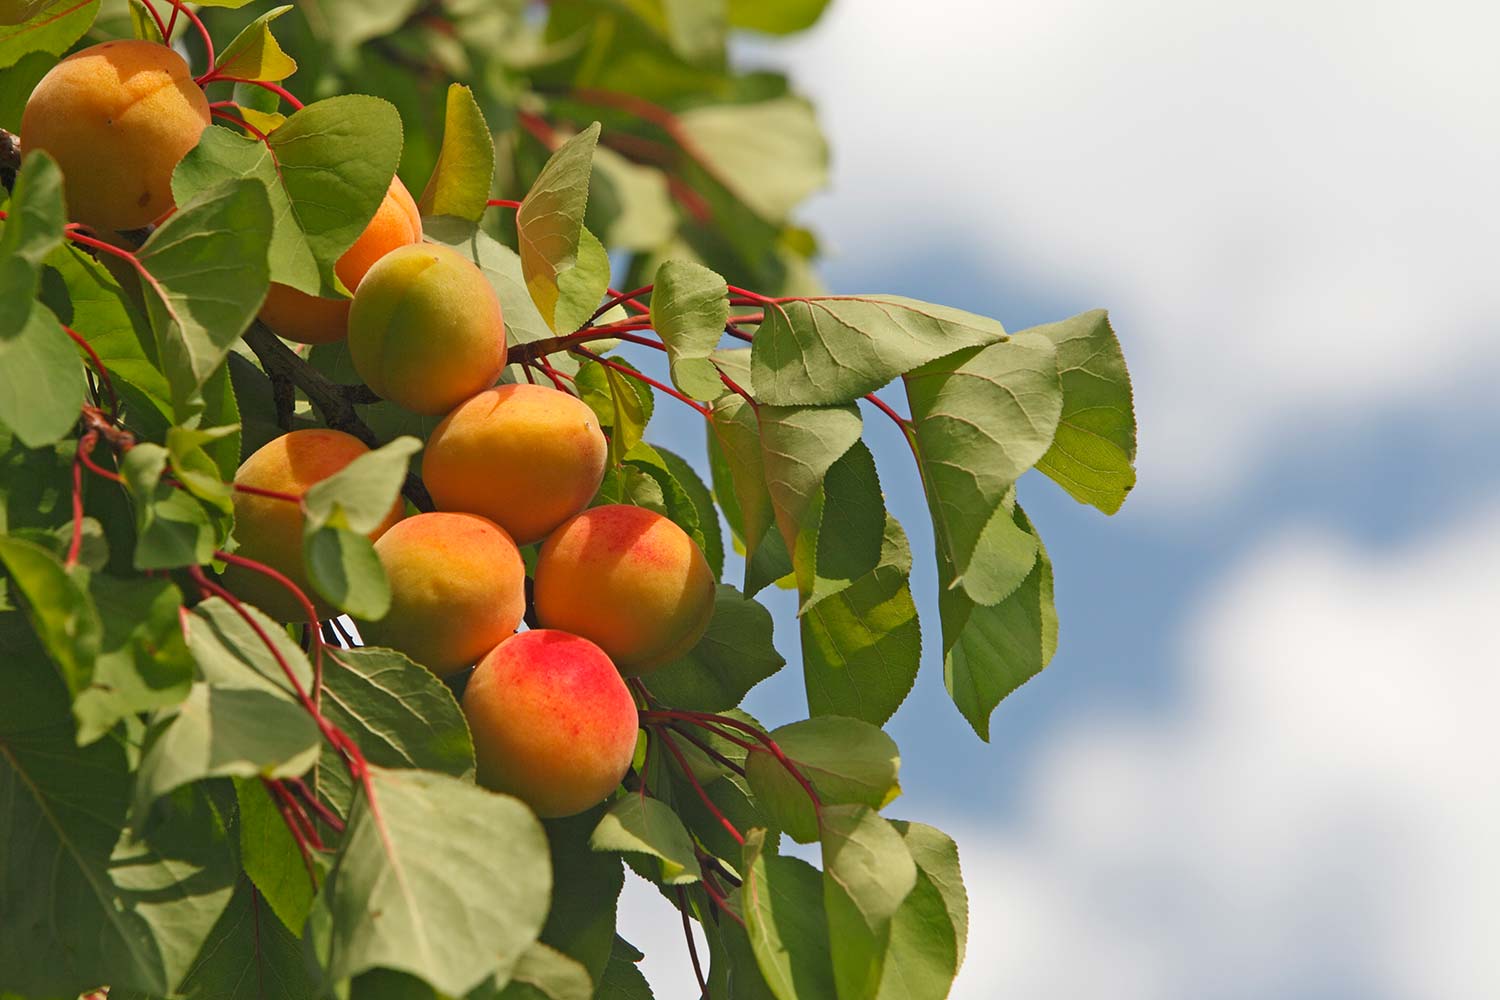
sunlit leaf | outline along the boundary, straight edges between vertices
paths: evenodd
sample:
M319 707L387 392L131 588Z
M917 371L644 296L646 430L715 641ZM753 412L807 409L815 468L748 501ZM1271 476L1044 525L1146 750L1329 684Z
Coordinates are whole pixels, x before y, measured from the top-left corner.
M590 846L597 851L614 851L649 855L658 861L660 882L670 885L684 884L698 881L699 877L692 842L687 831L675 813L658 799L632 792L615 799L591 835Z
M737 706L753 686L778 671L786 662L772 644L773 619L765 607L725 583L716 587L714 613L703 637L685 656L654 671L645 680L648 688L666 703L677 707L708 711L720 711Z
M297 70L297 62L285 53L271 32L270 22L293 9L292 5L282 5L259 16L242 30L218 56L215 69L220 75L247 80L280 82Z
M485 213L493 179L495 154L493 137L471 90L459 84L450 84L447 96L442 145L436 165L418 204L423 215L453 216L477 222Z
M600 133L597 122L562 145L550 158L517 211L520 259L527 289L545 321L556 332L570 332L580 326L598 304L608 284L609 266L601 244L582 225L588 197L592 152Z
M810 781L824 805L859 804L880 809L899 794L899 752L893 740L876 726L847 717L821 716L780 727L769 733L799 772ZM756 748L747 756L746 773L757 798L788 834L803 844L819 839L819 825L810 797L794 775L766 749Z
M41 51L55 55L61 54L88 31L99 11L101 0L13 0L8 16L0 18L0 68L7 68L28 53Z

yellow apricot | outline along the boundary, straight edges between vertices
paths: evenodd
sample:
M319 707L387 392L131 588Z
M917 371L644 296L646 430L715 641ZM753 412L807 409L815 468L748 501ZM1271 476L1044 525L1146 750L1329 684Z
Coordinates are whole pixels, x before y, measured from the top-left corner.
M373 265L387 253L399 247L420 243L422 236L420 212L410 194L398 178L393 178L386 195L364 231L335 264L335 273L352 293ZM283 338L305 344L322 344L335 342L346 337L351 300L320 298L279 283L272 283L259 314L262 323Z
M366 274L355 294L348 325L350 357L359 376L379 395L415 413L433 415L446 413L462 401L493 385L506 364L506 339L499 301L483 273L467 258L447 248L429 243L397 248L379 259Z
M553 630L530 630L503 641L478 664L464 691L462 706L474 740L479 784L494 790L518 796L543 818L571 816L604 800L619 784L631 764L637 740L638 713L626 684L604 652L586 639Z
M589 503L603 479L608 447L593 410L576 397L552 388L523 383L494 387L463 402L440 423L429 438L423 458L422 475L437 508L483 514L504 528L519 545L538 541Z
M646 508L629 505L606 505L587 510L560 526L542 546L534 574L534 603L538 621L545 627L567 630L598 643L627 677L644 674L685 654L702 636L714 611L715 579L698 545L673 521Z
M235 475L234 485L300 497L312 486L337 472L370 449L354 436L330 429L303 429L284 434L261 447L242 463ZM234 492L235 537L239 544L236 555L263 563L280 572L303 590L323 618L333 611L319 599L308 581L302 553L304 517L298 503L238 490ZM224 576L227 587L277 620L291 621L303 619L306 613L284 587L257 571L230 565ZM369 537L377 539L401 518L404 509L399 497L385 520Z
M64 192L70 218L100 231L137 229L156 221L175 207L169 181L177 164L197 143L210 118L207 99L182 57L166 46L145 41L125 40L101 43L75 53L55 65L34 88L23 114L20 139L25 153L43 149L57 161L64 177Z
M472 514L434 512L418 514L400 521L383 534L374 546L389 581L392 599L389 611L380 621L358 623L365 642L396 649L444 678L472 665L516 630L525 612L525 567L517 546L503 530L488 519Z

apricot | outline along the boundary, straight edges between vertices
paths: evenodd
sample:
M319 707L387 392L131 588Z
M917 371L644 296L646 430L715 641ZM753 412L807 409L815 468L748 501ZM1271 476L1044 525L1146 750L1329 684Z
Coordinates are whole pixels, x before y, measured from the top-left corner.
M444 678L473 664L514 632L525 613L525 567L517 546L503 530L488 519L473 514L434 512L418 514L400 521L383 534L373 546L388 576L392 598L389 612L379 621L358 624L367 643L396 649Z
M330 429L304 429L286 433L262 446L241 464L234 477L235 485L299 496L370 449L354 436ZM333 613L318 597L307 578L302 554L304 517L299 505L284 500L236 490L233 496L235 536L240 545L235 554L269 565L298 585L314 604L321 618ZM224 575L228 588L280 621L302 620L306 613L286 589L260 572L231 565ZM369 537L377 539L403 516L403 506L399 497L385 520Z
M627 685L604 652L592 642L574 635L545 629L522 632L502 642L479 663L464 691L462 707L471 731L476 753L478 782L488 788L520 797L542 818L574 815L602 801L618 786L633 760L639 717Z
M365 383L379 395L414 413L440 415L495 383L506 363L506 339L499 301L483 273L467 258L445 247L425 244L397 248L379 259L365 275L355 294L347 326L352 364Z
M422 236L421 218L416 204L399 178L393 178L386 195L363 232L335 264L336 275L352 293L371 267L383 256L396 248L420 243ZM316 297L279 283L272 283L259 314L262 323L283 338L305 344L322 344L335 342L346 337L351 300Z
M528 384L510 384L489 389L461 403L435 429L427 443L421 471L437 508L482 514L503 527L519 545L538 541L589 503L603 479L608 447L593 411L578 398L556 389Z
M146 226L175 208L170 183L174 169L185 154L195 146L210 119L208 101L182 57L166 46L145 41L122 40L93 45L62 60L41 79L29 98L22 117L21 142L24 153L43 149L57 161L64 178L64 191L69 217L99 231L128 230Z
M544 627L567 630L597 642L627 677L642 674L684 655L702 637L714 610L715 576L698 546L677 524L652 510L630 505L605 505L587 510L561 525L542 546L534 573L534 604L538 620Z

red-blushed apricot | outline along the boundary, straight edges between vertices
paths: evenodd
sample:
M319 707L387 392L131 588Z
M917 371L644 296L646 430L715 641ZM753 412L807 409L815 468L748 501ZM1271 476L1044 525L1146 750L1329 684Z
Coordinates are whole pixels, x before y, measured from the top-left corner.
M393 178L386 195L364 231L335 264L335 273L352 293L373 265L384 255L397 248L420 243L422 238L421 218L416 204L399 178ZM322 344L335 342L345 337L352 300L319 298L282 284L272 282L258 319L282 338L305 344Z
M55 65L34 88L22 116L21 142L24 153L43 149L57 161L64 178L64 193L70 218L100 231L127 230L146 226L175 208L170 183L174 169L185 154L194 147L210 119L208 101L182 57L166 46L144 41L122 40L102 43L77 52Z
M416 414L440 415L494 384L506 364L506 338L499 301L485 276L469 259L446 247L422 244L398 248L380 258L365 275L355 294L348 322L349 351L356 372L375 393Z
M461 703L475 744L479 784L519 797L544 819L576 814L604 800L619 784L631 764L637 740L638 718L636 705L622 677L601 649L587 640L567 633L544 629L526 631L509 638L484 657L468 680Z
M242 463L234 476L234 484L300 497L312 486L339 471L370 449L354 436L330 429L304 429L286 433L262 446ZM234 491L235 537L240 545L235 554L269 565L297 584L312 601L322 618L332 613L311 587L303 563L303 516L300 505L281 499ZM303 619L305 612L285 588L259 572L231 565L224 574L227 587L277 620L290 621ZM403 506L399 497L385 520L369 537L377 539L403 516Z
M494 387L461 403L433 430L423 456L422 476L438 509L481 513L502 526L520 545L536 542L589 503L603 479L608 447L594 412L578 398L556 389L524 383Z
M702 636L714 611L715 576L697 544L673 521L646 508L629 505L606 505L587 510L561 525L543 544L534 572L534 604L538 621L545 627L573 632L598 643L626 676L641 675L686 653Z
M473 664L516 630L525 610L525 567L517 546L503 530L488 519L473 514L436 512L415 514L395 524L376 541L374 548L388 576L392 598L389 612L380 621L358 623L365 642L396 649L444 678Z

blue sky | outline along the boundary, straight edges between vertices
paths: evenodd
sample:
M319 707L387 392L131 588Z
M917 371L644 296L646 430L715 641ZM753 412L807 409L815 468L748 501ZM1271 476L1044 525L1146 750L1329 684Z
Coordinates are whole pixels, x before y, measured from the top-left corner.
M1136 381L1142 444L1138 493L1114 519L1077 505L1039 477L1021 490L1056 564L1063 641L1053 665L999 707L991 745L980 744L947 701L932 628L922 676L891 727L903 750L905 796L888 811L940 824L957 836L975 909L969 957L953 995L966 998L1463 998L1500 996L1500 864L1493 860L1500 810L1489 793L1500 642L1491 624L1500 591L1500 408L1493 394L1500 286L1493 278L1500 135L1490 124L1500 71L1485 49L1500 27L1495 9L1467 2L1414 5L1320 2L999 5L975 0L844 0L808 38L751 54L788 68L818 105L835 153L831 186L807 212L832 252L821 271L835 291L899 292L992 315L1014 330L1102 305L1111 309ZM912 533L923 623L936 624L925 507L896 435L876 418L867 423L892 509ZM632 889L625 909L659 997L690 997L680 941L651 931L654 900ZM793 666L753 695L750 706L772 722L800 711L802 683ZM782 649L795 663L796 629L787 602L776 604ZM686 423L659 438L691 453L702 445Z

